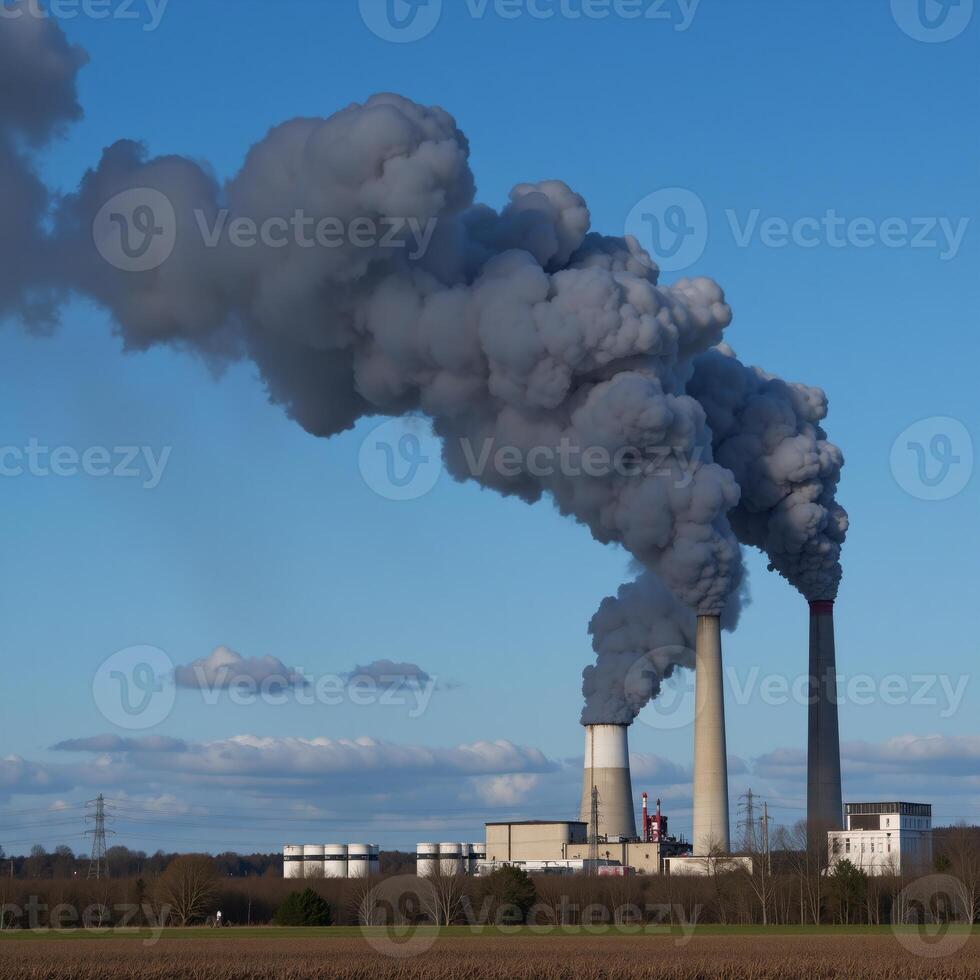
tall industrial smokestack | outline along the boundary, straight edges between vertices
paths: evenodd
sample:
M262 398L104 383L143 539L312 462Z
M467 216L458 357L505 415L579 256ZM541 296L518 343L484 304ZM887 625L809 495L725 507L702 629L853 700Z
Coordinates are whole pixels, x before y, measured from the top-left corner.
M584 774L580 819L589 824L592 817L592 792L594 786L598 792L598 836L636 838L636 830L629 764L627 726L619 724L597 724L586 726Z
M720 621L716 615L700 615L697 622L696 647L694 780L693 793L693 841L695 855L707 855L713 850L730 851L730 841L727 757Z
M833 613L834 600L816 600L810 602L808 753L807 816L811 840L820 840L826 831L843 829L843 817L838 713L836 660Z

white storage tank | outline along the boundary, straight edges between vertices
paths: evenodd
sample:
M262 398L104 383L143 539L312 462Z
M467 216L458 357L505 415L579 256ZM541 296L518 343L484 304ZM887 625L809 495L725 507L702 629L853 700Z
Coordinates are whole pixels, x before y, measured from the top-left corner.
M461 854L460 850L461 846L458 842L451 842L447 843L440 843L439 848L440 862L439 860L441 874L445 876L450 876L458 874L462 872Z
M439 853L439 845L434 843L419 843L417 846L417 875L420 877L431 877L435 875L438 867Z
M371 875L378 875L380 872L380 846L375 844L370 846L370 851L369 858L370 862L369 871Z
M304 845L303 850L303 862L304 872L303 876L307 878L324 878L324 845Z
M301 878L304 877L304 849L302 845L285 845L283 849L283 877L287 879Z
M471 845L464 843L460 843L460 872L463 874L471 874Z
M478 842L470 844L470 863L469 874L476 874L479 863L486 861L486 845L482 842Z
M347 865L349 878L366 878L370 873L370 863L371 846L367 844L352 844L348 844L348 861Z
M324 878L346 878L348 874L348 845L324 845Z

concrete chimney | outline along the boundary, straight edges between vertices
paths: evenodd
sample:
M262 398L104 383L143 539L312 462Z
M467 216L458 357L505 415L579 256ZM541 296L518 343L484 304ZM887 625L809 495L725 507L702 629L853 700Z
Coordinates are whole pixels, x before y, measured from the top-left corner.
M695 855L708 855L714 848L726 853L730 850L728 779L721 638L719 616L698 616L696 640L694 781L693 786L693 842Z
M598 790L598 836L636 838L636 827L629 766L627 726L615 724L586 725L583 789L579 820L591 824L593 786Z
M843 815L837 694L837 678L833 612L835 603L831 600L818 600L810 602L808 749L807 772L807 817L811 840L821 841L826 831L843 829Z

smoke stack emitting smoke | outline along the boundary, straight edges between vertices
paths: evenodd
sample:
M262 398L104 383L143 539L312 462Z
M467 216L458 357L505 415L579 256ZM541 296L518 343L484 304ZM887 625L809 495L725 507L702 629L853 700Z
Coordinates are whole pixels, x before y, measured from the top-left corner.
M755 545L808 600L836 597L847 518L834 498L843 458L820 428L827 402L821 390L784 382L740 363L722 338L732 316L719 285L702 277L660 286L658 268L633 240L592 234L585 201L559 180L517 184L502 212L476 203L467 141L448 112L382 94L323 119L293 119L270 131L249 153L236 177L222 185L195 160L174 156L149 159L140 144L122 140L109 147L75 192L53 204L26 154L80 115L74 79L86 56L68 45L54 21L25 16L0 20L0 194L6 221L0 232L0 315L15 315L36 328L54 323L59 304L70 291L94 298L112 313L127 350L170 344L196 351L213 362L248 357L257 365L271 399L308 431L323 438L344 431L366 416L423 413L432 419L452 475L531 502L547 497L604 543L619 543L634 557L641 576L602 604L591 625L597 664L585 670L583 723L630 723L676 666L690 667L697 615L721 616L726 629L737 623L743 575L740 544ZM236 248L225 238L206 248L199 226L215 227L220 210L259 222L300 212L317 217L411 221L433 233L422 255L391 246ZM108 200L136 187L164 193L176 212L176 247L166 262L150 272L126 273L112 267L92 247L93 220ZM517 476L471 470L463 446L484 446L496 446L578 448L669 450L645 475L536 474L526 464Z

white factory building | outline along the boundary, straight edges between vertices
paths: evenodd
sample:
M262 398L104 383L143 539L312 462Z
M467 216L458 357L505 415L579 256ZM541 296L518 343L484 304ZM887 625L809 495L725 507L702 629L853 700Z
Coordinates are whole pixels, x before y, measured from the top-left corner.
M829 863L831 870L841 861L847 860L867 874L876 875L907 874L929 869L933 865L932 808L930 804L901 802L889 803L847 803L845 829L828 833Z
M283 850L283 878L361 878L378 874L380 870L380 849L378 845L368 844L348 844L304 845L286 844Z

